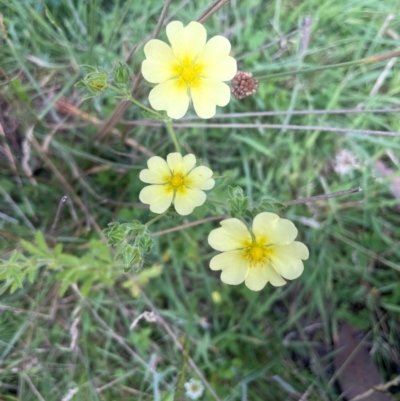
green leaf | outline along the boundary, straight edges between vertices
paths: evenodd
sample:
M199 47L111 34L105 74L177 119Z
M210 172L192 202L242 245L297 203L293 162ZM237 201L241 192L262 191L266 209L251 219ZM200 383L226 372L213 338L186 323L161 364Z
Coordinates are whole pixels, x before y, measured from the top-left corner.
M40 257L44 257L48 256L47 253L42 250L29 242L26 241L21 239L21 244L22 246L25 250L33 255L39 256Z
M45 240L42 232L41 231L37 231L35 235L35 239L38 246L40 250L41 250L45 253L43 254L49 255L50 253L50 251Z
M57 257L56 261L58 264L63 266L67 268L69 267L73 267L80 266L81 262L79 258L72 255L66 254L62 254Z
M61 243L60 243L56 245L53 250L53 255L56 260L62 253L62 251L63 247Z
M273 152L267 148L257 141L246 136L242 136L236 135L235 134L231 136L236 139L236 140L240 142L245 143L250 146L257 151L263 154L269 158L275 159L275 156Z
M11 293L15 292L15 290L19 288L23 288L23 286L22 282L25 276L22 271L20 266L16 265L13 265L10 269L10 275L14 281L11 287L10 291Z

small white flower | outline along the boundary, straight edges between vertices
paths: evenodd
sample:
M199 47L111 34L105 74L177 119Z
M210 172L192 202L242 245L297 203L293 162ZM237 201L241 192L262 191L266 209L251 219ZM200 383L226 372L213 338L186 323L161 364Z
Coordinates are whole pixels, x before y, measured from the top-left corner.
M191 378L188 382L184 383L185 388L186 390L186 394L190 399L195 400L199 399L202 395L204 391L204 387L202 383L198 380Z
M335 155L334 169L337 174L343 176L349 173L355 169L359 167L359 163L357 157L350 151L346 149L342 149L337 151Z

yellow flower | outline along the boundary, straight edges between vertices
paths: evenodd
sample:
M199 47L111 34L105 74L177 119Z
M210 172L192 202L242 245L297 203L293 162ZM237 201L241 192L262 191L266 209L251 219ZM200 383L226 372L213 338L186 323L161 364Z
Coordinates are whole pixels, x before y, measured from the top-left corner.
M150 205L150 210L155 213L162 213L166 211L173 201L177 213L181 215L187 215L191 213L195 207L200 206L206 201L206 194L201 190L208 190L214 187L215 181L211 178L213 173L212 170L204 166L195 167L196 159L193 154L189 154L183 157L180 153L172 153L167 156L166 161L160 157L156 156L150 158L147 163L148 168L141 171L139 176L140 180L146 183L153 184L142 189L139 196L141 202Z
M146 58L142 64L142 74L147 81L156 85L150 92L149 101L154 110L165 110L170 118L178 119L184 116L188 108L191 97L195 110L199 117L206 119L214 116L216 112L216 105L221 106L228 105L230 98L230 87L222 81L230 80L235 76L237 69L236 60L229 56L231 46L229 40L221 36L216 36L207 41L207 33L203 25L197 22L191 22L185 28L181 22L175 21L167 24L166 31L171 46L157 39L150 40L144 47Z
M274 286L281 286L286 283L283 278L294 279L300 276L304 269L302 261L308 259L309 255L308 249L303 243L294 241L297 235L297 229L291 221L284 219L273 213L264 212L257 215L254 219L251 233L242 221L236 218L224 220L220 223L222 227L215 229L209 234L208 241L211 247L224 253L219 254L211 259L209 267L213 270L222 270L221 279L224 283L236 285L245 281L245 286L254 291L259 291L269 282Z

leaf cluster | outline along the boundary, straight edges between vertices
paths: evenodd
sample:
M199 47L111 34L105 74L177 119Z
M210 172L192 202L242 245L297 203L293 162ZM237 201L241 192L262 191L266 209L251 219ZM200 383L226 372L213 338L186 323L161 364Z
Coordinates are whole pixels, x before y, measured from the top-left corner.
M108 239L107 244L116 248L116 258L122 261L125 273L129 272L134 265L137 272L142 268L145 262L144 256L150 252L154 244L154 240L151 237L147 226L136 220L129 223L125 223L113 222L108 224L109 227L103 231Z

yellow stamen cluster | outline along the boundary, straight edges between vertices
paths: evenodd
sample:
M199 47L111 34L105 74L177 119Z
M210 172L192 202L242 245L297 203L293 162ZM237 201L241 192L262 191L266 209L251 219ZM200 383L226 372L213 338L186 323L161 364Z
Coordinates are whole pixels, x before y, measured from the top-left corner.
M177 189L184 185L184 179L181 174L175 174L177 175L172 175L171 179L169 180L169 184L175 189Z
M185 57L182 62L178 64L174 67L174 71L178 79L178 86L194 87L198 86L200 82L201 75L203 68L200 64L198 64L189 57Z
M247 261L248 260L250 267L254 267L258 265L262 265L265 264L268 258L268 252L266 247L257 243L255 243L248 247L245 251Z

